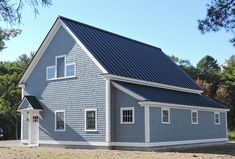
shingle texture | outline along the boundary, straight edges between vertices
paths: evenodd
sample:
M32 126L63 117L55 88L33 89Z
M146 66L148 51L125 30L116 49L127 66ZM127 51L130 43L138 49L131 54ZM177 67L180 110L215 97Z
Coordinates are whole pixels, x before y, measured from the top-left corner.
M124 87L129 90L134 92L139 95L143 97L148 101L151 101L165 103L176 104L185 105L203 107L207 107L223 109L227 109L227 107L204 96L197 94L188 93L170 90L152 87L141 85L134 84L121 82L116 81L115 83L116 83Z
M72 20L63 17L59 17L65 24L73 33L85 46L105 69L111 74L143 80L169 85L197 90L201 90L201 88L183 71L172 61L163 53L161 49L144 43L140 42L106 31Z

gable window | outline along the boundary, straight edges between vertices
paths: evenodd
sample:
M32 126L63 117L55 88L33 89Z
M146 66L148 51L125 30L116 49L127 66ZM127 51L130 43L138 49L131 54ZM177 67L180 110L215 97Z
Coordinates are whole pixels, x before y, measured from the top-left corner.
M97 131L97 110L96 108L94 109L85 109L85 131Z
M65 111L63 110L57 110L59 111L55 111L55 131L65 131Z
M134 124L134 118L135 120L134 116L135 112L134 114L134 107L123 107L125 108L120 108L120 120L121 124Z
M219 112L215 112L214 115L214 123L216 124L220 124L220 113Z
M75 63L71 63L73 64L66 64L66 77L74 77L75 75Z
M191 120L192 124L198 124L198 111L194 110L192 110L191 113Z
M170 109L166 108L162 108L161 110L161 114L162 124L170 124Z
M57 56L56 59L56 66L57 78L65 77L65 56L64 55L62 56Z
M47 69L47 80L54 79L57 77L54 75L56 75L55 72L55 66L48 66Z

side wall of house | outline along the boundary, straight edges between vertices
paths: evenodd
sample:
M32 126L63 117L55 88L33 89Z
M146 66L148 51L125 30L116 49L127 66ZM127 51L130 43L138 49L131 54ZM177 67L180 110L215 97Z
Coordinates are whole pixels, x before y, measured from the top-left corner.
M22 112L23 114L23 129L22 133L23 131L22 140L28 140L28 132L29 126L28 117L29 117L27 113L28 112Z
M198 124L192 124L191 121L191 110L177 109L170 109L170 124L162 124L161 121L161 108L156 108L150 107L150 123L151 131L150 129L151 142L164 142L171 141L194 140L208 139L219 138L226 138L226 121L225 117L226 117L225 113L223 112L220 113L220 123L221 124L217 125L214 123L214 112L204 111L198 111Z
M66 31L62 26L57 32L35 68L26 83L25 93L35 96L41 103L44 110L40 113L41 117L40 121L39 140L74 141L105 141L105 101L105 80L101 75L101 71L82 49ZM76 77L74 78L46 81L46 67L49 66L55 65L55 57L61 55L66 55L66 63L76 63ZM84 112L86 108L97 108L98 117L97 130L96 132L85 132L85 121ZM55 131L55 110L65 110L66 130L61 132Z
M144 132L144 108L139 105L137 100L136 99L113 87L111 89L111 141L114 142L144 142L145 137ZM120 113L120 108L124 108L122 107L134 107L135 116L135 120L134 124L121 124Z

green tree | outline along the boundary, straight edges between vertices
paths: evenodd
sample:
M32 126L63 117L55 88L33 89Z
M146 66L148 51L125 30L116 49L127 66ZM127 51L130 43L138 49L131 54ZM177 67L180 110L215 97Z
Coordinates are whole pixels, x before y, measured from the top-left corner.
M199 24L198 27L201 32L204 33L212 31L216 32L219 31L223 29L228 32L230 32L232 33L234 37L230 40L235 48L235 38L234 34L235 24L235 0L212 0L210 4L207 4L207 14L205 18L200 20L198 20Z

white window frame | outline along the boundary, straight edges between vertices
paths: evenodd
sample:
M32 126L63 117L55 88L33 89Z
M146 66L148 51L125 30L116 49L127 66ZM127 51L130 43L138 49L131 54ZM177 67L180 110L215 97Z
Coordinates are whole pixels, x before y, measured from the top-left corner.
M84 118L85 124L84 123L85 127L85 131L88 132L97 132L97 124L98 120L97 122L98 117L96 116L98 116L97 112L97 108L88 108L84 110L84 114L85 120ZM90 130L92 129L87 129L87 111L95 111L95 129L94 129Z
M56 67L54 66L47 66L46 69L46 80L52 80L56 79ZM55 77L50 79L48 79L48 69L50 69L51 68L55 68Z
M66 71L67 73L66 68L66 55L58 55L60 56L56 56L55 59L55 66L56 70L55 71L56 75L56 79L57 79L61 79L66 78ZM57 59L60 58L61 58L64 57L64 77L60 77L58 78L57 75Z
M120 110L120 123L123 124L134 124L135 122L135 111L134 107L121 107ZM123 119L123 111L125 110L132 110L132 122L124 122Z
M198 124L198 110L191 110L191 124ZM193 113L196 113L196 117L197 121L195 123L193 120Z
M161 108L161 123L164 124L170 124L170 108ZM163 119L163 111L168 111L168 122L164 122Z
M215 125L219 125L220 123L220 112L214 112L214 123ZM219 122L217 124L216 121L216 117L217 113L218 115Z
M65 77L68 78L72 77L76 77L76 63L66 63L66 67L65 65L66 69L65 68L66 72ZM74 75L72 76L67 76L67 66L71 66L69 65L74 65Z
M61 132L66 131L66 122L65 118L66 120L66 115L65 110L56 110L55 112L55 131L58 132L63 131ZM56 114L56 113L60 113L58 112L64 112L64 129L62 130L57 130L57 129L56 126L57 127L56 123L57 125Z

